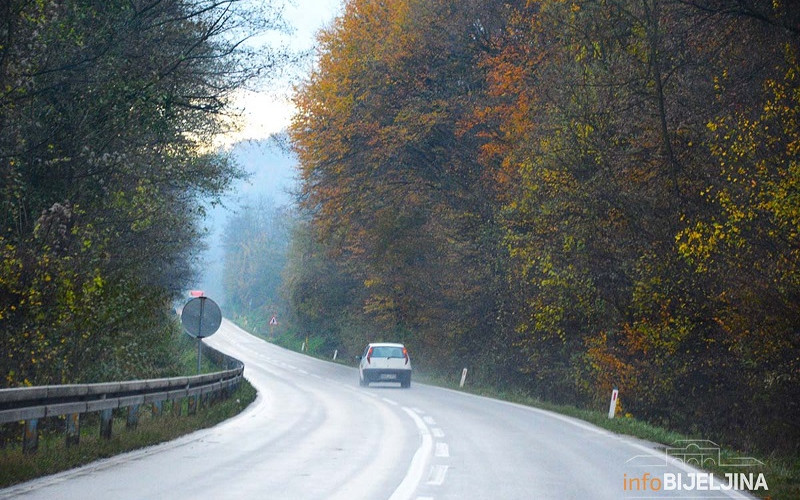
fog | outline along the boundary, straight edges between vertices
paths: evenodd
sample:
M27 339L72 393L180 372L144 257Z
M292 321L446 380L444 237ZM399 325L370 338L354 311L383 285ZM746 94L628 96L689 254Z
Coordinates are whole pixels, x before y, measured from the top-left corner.
M196 289L203 291L222 307L224 316L225 296L222 281L224 254L222 243L222 235L227 220L245 205L261 199L270 201L277 206L288 206L294 203L293 191L297 185L296 170L296 160L285 146L286 136L274 136L266 140L240 142L233 146L230 151L236 161L248 174L248 178L233 185L222 205L213 206L209 203L206 207L208 212L204 225L207 235L205 242L209 248L200 255L200 270L198 283Z

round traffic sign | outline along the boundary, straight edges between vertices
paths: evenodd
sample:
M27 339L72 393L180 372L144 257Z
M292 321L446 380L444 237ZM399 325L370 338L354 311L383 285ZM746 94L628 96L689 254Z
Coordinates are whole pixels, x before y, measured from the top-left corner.
M198 338L204 338L210 336L216 332L220 326L222 317L220 308L214 301L204 296L201 296L190 300L183 308L181 316L181 321L186 332L193 337Z

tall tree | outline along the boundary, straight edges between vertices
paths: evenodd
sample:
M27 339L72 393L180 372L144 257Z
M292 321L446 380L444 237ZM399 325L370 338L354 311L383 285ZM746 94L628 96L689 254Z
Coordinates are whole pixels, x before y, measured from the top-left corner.
M787 2L652 0L469 2L351 0L343 16L323 34L319 66L300 90L292 135L302 164L303 200L310 217L312 267L302 283L321 283L320 273L332 273L336 294L326 294L304 285L303 310L325 318L324 304L343 301L354 325L377 324L376 334L399 337L457 365L461 354L480 351L479 368L489 378L511 380L537 395L564 402L598 405L614 384L622 389L624 410L660 423L743 446L781 447L780 435L797 436L797 229L796 204L797 15ZM742 386L760 397L742 403ZM348 337L342 330L332 330L330 336Z
M162 324L159 312L191 276L193 248L197 246L200 197L217 197L239 172L225 157L208 153L214 136L224 132L230 94L276 60L261 56L241 42L252 32L275 23L274 16L246 18L243 1L164 1L30 2L13 0L3 3L0 52L0 173L2 177L0 307L2 321L2 362L8 385L83 380L100 377L134 375L140 369L128 361L159 356L146 347L156 343ZM136 331L147 331L153 342L135 336ZM86 358L104 361L93 365L81 362Z
M475 154L484 140L470 117L474 95L483 87L482 69L477 63L488 35L498 21L493 2L379 2L367 0L348 3L344 14L331 29L321 34L322 54L318 67L298 96L300 112L293 126L293 136L302 166L304 204L312 212L314 228L328 244L342 248L340 256L367 290L363 308L385 331L409 330L426 351L455 354L470 335L479 335L496 316L493 290L498 282L495 265L486 255L498 251L499 239L492 230L494 185Z
M540 394L576 401L600 400L613 385L621 385L628 410L684 429L699 425L732 439L756 431L764 444L770 425L748 423L744 415L756 408L721 413L719 409L737 398L742 376L754 382L774 372L774 363L757 361L741 351L743 333L765 329L721 320L721 312L739 310L770 323L792 321L791 307L766 320L775 305L754 311L748 297L771 297L755 284L768 282L731 266L715 275L703 269L725 234L720 218L740 216L742 197L735 206L725 200L744 185L771 185L744 175L754 157L740 153L746 141L739 141L732 155L731 131L746 124L749 129L791 131L789 115L753 122L765 106L761 85L790 89L791 83L776 84L782 72L793 73L784 52L796 46L790 30L754 16L731 15L726 9L701 9L689 2L657 1L592 3L534 2L518 13L506 35L498 41L498 54L487 60L495 103L489 116L497 119L497 140L488 150L502 156L507 178L515 185L504 212L513 263L512 279L523 284L520 320L521 346ZM737 255L744 247L725 246L728 257L739 263L774 262L776 255ZM782 326L762 348L779 345L794 353L792 335ZM777 172L791 170L788 156L773 156ZM772 404L777 404L788 387L778 384ZM776 3L774 17L784 19L783 7ZM747 336L754 346L767 338ZM791 381L791 363L782 374ZM723 133L716 132L723 121L727 124ZM777 304L792 302L783 296ZM711 166L721 161L723 170Z

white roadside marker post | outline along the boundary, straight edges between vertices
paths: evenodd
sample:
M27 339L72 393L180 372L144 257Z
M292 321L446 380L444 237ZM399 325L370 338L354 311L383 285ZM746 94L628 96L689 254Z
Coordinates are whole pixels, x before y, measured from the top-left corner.
M618 389L615 387L612 391L611 399L610 404L608 416L609 419L613 419L615 415L617 406L618 398Z
M464 368L462 372L460 383L460 388L463 388L464 386L468 371L467 368Z

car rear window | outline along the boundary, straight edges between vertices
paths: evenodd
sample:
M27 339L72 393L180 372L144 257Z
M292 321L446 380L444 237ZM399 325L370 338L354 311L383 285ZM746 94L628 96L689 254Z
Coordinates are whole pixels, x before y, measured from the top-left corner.
M373 348L372 356L378 358L404 358L403 351L402 347L378 346Z

